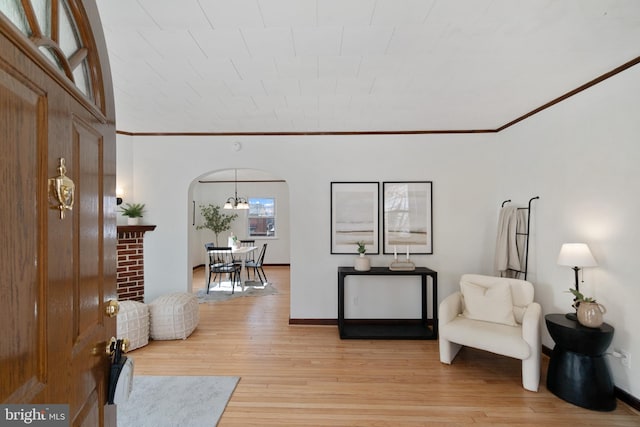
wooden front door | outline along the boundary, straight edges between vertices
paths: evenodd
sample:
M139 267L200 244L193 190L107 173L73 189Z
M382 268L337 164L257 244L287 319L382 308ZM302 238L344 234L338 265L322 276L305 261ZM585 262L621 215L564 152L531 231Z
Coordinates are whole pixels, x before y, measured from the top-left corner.
M115 133L112 90L104 42L94 1L57 0L45 2L3 2L10 9L0 11L0 231L0 402L27 404L69 404L70 426L115 426L115 409L106 404L108 383L109 361L105 348L110 337L116 334L115 318L106 315L106 302L116 298L115 279L116 262L115 187ZM73 206L61 213L49 180L62 172L74 183ZM70 23L72 27L65 39L63 26ZM68 41L69 36L76 39L77 47Z

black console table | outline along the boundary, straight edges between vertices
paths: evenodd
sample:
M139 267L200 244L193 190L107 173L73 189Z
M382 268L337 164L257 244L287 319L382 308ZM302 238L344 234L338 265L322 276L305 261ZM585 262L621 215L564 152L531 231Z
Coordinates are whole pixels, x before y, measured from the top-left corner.
M598 328L592 328L584 327L574 320L567 319L564 314L547 314L545 318L547 328L556 345L553 350L549 363L547 375L547 388L553 393L564 400L584 408L601 411L613 411L616 406L613 383L604 353L610 344L614 334L614 328L605 322Z
M373 267L367 271L359 271L351 267L338 267L338 323L340 338L345 339L437 339L438 334L437 305L437 272L425 267L417 267L411 271L393 271L386 267ZM421 319L396 319L373 320L365 319L355 320L345 319L345 306L344 302L345 290L345 278L350 275L367 276L421 276L421 307L422 315ZM431 277L432 287L431 299L433 316L431 328L429 324L427 310L427 277Z

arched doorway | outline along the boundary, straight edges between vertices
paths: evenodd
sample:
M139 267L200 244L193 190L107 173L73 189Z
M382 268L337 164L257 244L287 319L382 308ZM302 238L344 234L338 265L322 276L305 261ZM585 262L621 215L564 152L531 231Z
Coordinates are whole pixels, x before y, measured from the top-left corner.
M201 207L210 204L222 207L229 198L236 195L249 201L271 199L275 206L272 218L267 222L274 227L267 232L262 232L251 225L255 223L255 212L251 210L234 210L228 211L239 215L233 222L231 230L239 239L251 238L256 240L256 245L260 247L264 243L268 243L268 250L265 257L265 264L290 265L290 252L289 189L287 183L277 175L268 171L252 169L233 168L206 172L197 177L189 184L188 195L190 213L188 238L189 262L193 269L205 265L206 255L203 244L215 241L215 236L211 230L197 230L198 225L202 224ZM226 244L229 231L218 237L220 244ZM190 290L195 289L190 276L188 280Z

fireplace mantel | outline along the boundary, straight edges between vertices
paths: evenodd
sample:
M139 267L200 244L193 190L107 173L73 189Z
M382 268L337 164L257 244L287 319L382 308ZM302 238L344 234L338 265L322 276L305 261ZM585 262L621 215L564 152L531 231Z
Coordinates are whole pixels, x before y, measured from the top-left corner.
M155 230L156 226L157 225L118 225L117 228L118 236L122 233L142 233Z

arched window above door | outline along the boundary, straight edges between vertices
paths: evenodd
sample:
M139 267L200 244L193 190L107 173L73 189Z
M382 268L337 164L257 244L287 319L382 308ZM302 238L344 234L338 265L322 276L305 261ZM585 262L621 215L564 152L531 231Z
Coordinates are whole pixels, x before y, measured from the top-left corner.
M89 37L90 32L82 30L78 23L87 21L83 17L84 13L80 2L73 0L0 0L0 11L25 35L41 54L69 79L82 93L102 110L102 106L98 102L102 97L100 91L97 77L92 76L92 70L98 69L97 64L90 64L95 60L92 51L93 44Z

